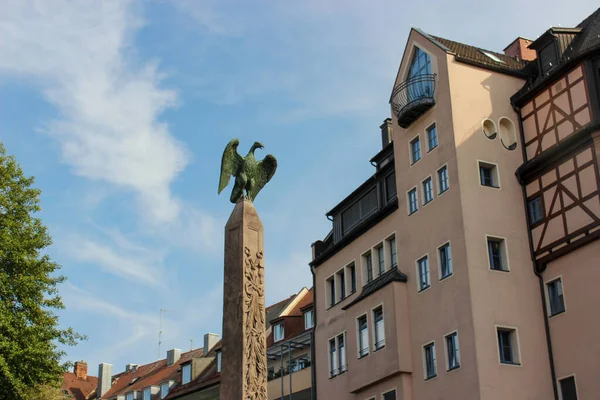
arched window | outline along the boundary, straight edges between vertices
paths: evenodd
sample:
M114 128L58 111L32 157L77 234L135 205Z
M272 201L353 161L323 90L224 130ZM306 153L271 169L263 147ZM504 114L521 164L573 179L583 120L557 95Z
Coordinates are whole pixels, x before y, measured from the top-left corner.
M417 100L424 97L430 97L433 93L433 89L432 84L429 80L425 80L419 77L431 75L431 61L429 55L418 47L415 47L413 58L408 72L407 81L411 82L408 88L409 101Z
M517 140L515 127L513 122L509 119L505 117L500 118L498 125L499 125L500 139L504 147L509 150L514 150L517 146Z
M482 129L484 134L487 138L492 140L496 138L497 134L496 125L491 119L485 119L483 120L482 125Z

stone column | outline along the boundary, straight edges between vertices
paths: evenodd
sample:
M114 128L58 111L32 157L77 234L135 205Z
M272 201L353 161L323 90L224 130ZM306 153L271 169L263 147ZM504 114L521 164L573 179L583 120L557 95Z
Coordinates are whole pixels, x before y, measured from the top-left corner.
M243 199L237 202L225 228L224 301L223 305L222 354L222 365L220 393L220 400L267 400L267 372L264 291L263 240L263 227L259 217L251 201Z

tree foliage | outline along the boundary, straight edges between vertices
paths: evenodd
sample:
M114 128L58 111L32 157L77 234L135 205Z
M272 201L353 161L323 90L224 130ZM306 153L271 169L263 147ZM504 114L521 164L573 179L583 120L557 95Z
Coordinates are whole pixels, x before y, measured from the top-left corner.
M15 400L28 399L32 388L45 386L56 387L59 383L64 370L59 360L65 353L58 348L58 344L73 345L83 337L70 329L61 329L55 311L65 308L55 286L66 279L56 273L61 267L42 251L52 243L46 228L34 214L40 211L40 190L33 188L34 178L25 176L14 156L8 156L4 147L0 141L0 399Z

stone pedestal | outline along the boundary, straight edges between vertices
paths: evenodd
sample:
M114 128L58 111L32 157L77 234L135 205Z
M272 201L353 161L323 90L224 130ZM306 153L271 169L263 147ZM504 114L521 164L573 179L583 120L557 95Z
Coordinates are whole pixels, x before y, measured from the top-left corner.
M220 400L267 400L267 370L265 324L263 251L263 226L251 200L240 200L236 204L225 228L224 299L223 307L222 352L222 365L220 395Z

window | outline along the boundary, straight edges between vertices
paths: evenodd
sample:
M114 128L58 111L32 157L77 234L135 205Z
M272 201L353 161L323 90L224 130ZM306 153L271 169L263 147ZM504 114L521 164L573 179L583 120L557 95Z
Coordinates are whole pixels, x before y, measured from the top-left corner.
M377 249L378 259L379 275L383 274L385 271L385 267L384 250L383 245L380 245Z
M169 389L169 383L167 382L160 384L160 398L163 399L168 395Z
M191 381L192 371L192 365L190 364L186 364L182 366L182 384L186 384L190 382Z
M573 376L559 380L561 395L562 400L578 400L575 378L574 376Z
M367 317L368 316L364 315L360 317L359 316L358 320L358 326L359 352L358 357L360 358L368 355L369 351L368 327L367 322Z
M423 349L424 353L425 375L425 380L433 378L437 375L436 365L435 350L435 343L431 343L424 346Z
M500 362L504 364L519 364L518 355L518 350L517 333L515 329L509 328L497 328L498 343Z
M377 210L378 206L378 196L376 188L375 186L357 201L341 213L342 223L342 230L344 235L354 228L359 222L363 220Z
M134 393L132 392L128 393L126 395L126 400L134 400Z
M417 190L418 189L414 188L408 192L409 210L409 215L415 213L418 209L418 203Z
M423 203L424 205L428 203L433 200L433 195L432 182L431 178L427 178L426 180L422 182L423 190L423 198L424 196Z
M418 135L417 137L410 142L411 156L411 164L413 164L417 162L421 159L421 152L420 139Z
M346 293L345 276L344 269L342 269L336 273L339 289L340 296L340 300L342 300L346 297Z
M449 187L449 183L447 167L445 166L444 166L437 171L438 178L439 194L444 193Z
M143 391L143 400L151 400L151 388L145 388Z
M417 261L419 280L419 291L427 289L430 285L430 276L428 259L427 255Z
M458 341L458 336L456 332L453 333L445 337L447 354L447 363L448 371L459 368L460 364L459 346Z
M219 349L219 351L216 351L216 356L217 372L221 372L222 370L222 353Z
M540 221L544 218L544 214L542 204L542 200L541 196L537 196L537 197L529 201L528 205L528 209L530 221L531 225L535 224Z
M374 346L376 351L377 350L385 346L385 339L384 324L383 311L381 306L380 306L373 310L374 330L375 341Z
M407 78L410 79L422 75L429 75L432 73L431 68L431 64L429 55L416 46L415 48L414 55L410 66ZM433 88L431 82L421 80L421 81L418 80L408 86L408 96L409 102L415 101L426 96L430 96L433 92Z
M386 196L386 198L388 201L396 197L397 193L396 181L395 176L395 172L389 175L385 178Z
M347 268L349 268L350 282L351 289L351 293L357 292L356 291L356 271L355 264L353 263Z
M330 339L329 344L329 351L330 373L330 377L332 377L336 376L338 372L337 365L337 351L335 339Z
M554 42L551 42L541 49L539 51L539 57L542 74L546 74L548 72L557 65L557 58L555 46Z
M338 352L338 357L339 373L344 373L347 369L346 356L345 347L344 334L341 334L337 336Z
M327 288L329 292L329 305L330 307L336 304L336 299L335 280L333 276L329 278L328 278L326 282L327 282Z
M490 269L498 271L508 271L508 266L506 254L506 247L504 239L488 237L487 240L488 250Z
M432 150L438 146L438 142L437 129L435 124L433 124L426 130L427 134L428 144L428 151Z
M394 390L387 392L383 394L383 400L396 400L396 391Z
M505 64L505 62L492 53L481 50L480 49L481 53L482 53L494 61L498 63Z
M479 162L480 184L483 186L491 187L495 188L499 188L499 181L497 169L497 166L493 164L483 162Z
M274 326L274 342L280 341L283 340L284 336L284 325L283 323L279 323Z
M391 266L393 267L397 266L398 263L397 256L396 240L394 236L393 238L389 239L390 256L391 260Z
M565 311L565 307L563 291L562 282L561 278L552 281L546 284L547 288L549 308L550 308L550 317Z
M364 260L366 269L367 282L371 282L373 279L373 263L371 251L364 256Z
M305 330L307 330L313 327L314 325L314 317L313 310L309 310L304 313L304 320Z
M452 263L450 243L446 243L438 249L439 255L441 280L453 274Z

